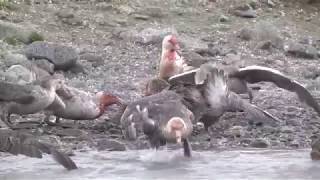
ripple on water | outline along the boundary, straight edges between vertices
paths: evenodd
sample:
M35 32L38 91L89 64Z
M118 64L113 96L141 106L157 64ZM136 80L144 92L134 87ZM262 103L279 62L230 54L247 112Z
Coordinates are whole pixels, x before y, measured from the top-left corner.
M5 156L1 158L0 169L0 180L48 180L52 179L57 180L84 180L88 179L95 180L147 180L151 179L156 180L179 179L187 180L192 179L228 179L232 180L241 179L320 179L320 162L314 162L309 159L309 150L297 150L293 151L283 150L249 150L213 152L215 151L194 152L192 159L184 158L181 150L163 150L159 151L151 150L132 151L122 152L100 152L94 151L83 153L78 153L72 157L80 168L74 171L67 171L52 161L50 156L45 156L44 159L34 159L23 156Z

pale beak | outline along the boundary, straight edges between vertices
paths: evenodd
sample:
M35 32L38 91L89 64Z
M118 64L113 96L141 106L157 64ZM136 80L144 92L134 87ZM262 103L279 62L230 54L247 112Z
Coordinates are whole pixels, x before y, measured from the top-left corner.
M178 131L175 131L176 141L178 144L181 144L182 134L180 130L176 130Z
M174 45L174 50L177 50L175 51L180 50L180 48L179 44L175 44L177 45Z

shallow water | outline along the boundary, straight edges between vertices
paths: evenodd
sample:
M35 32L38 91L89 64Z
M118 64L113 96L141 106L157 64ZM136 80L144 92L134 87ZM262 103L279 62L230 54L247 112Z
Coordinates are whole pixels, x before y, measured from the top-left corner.
M251 150L229 151L216 152L212 151L198 152L193 152L193 158L189 159L183 157L182 152L178 150L171 151L167 150L158 151L148 150L140 151L114 152L95 152L78 153L72 157L81 169L71 171L67 171L53 161L50 156L45 156L44 159L34 159L23 156L11 156L1 157L0 168L0 180L47 180L51 179L60 180L148 180L182 179L184 180L195 179L230 179L230 180L243 179L320 179L320 162L314 162L310 160L309 154L310 150ZM12 163L13 160L17 162Z

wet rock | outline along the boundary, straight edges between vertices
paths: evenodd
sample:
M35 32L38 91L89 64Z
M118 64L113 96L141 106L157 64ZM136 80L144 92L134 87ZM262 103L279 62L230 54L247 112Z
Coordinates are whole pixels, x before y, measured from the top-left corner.
M37 32L31 28L26 26L21 26L13 23L7 22L0 20L0 39L3 40L9 44L15 45L18 43L22 43L29 44L35 41L39 41L43 40L43 37Z
M111 151L125 151L126 149L126 147L124 143L117 140L107 139L102 139L97 141L97 147L98 151L108 150Z
M34 63L40 68L51 74L55 73L54 72L54 64L53 64L47 60L45 59L39 59L32 62Z
M310 154L312 160L320 160L320 139L319 137L315 137L312 139L311 146L312 150Z
M252 141L250 145L251 147L258 148L267 148L269 146L269 142L267 140L263 139L256 139Z
M238 36L240 39L248 41L253 39L254 35L254 31L253 30L246 27L244 28L242 28L238 34Z
M51 62L55 66L55 70L67 70L74 66L75 66L76 63L78 59L78 55L76 51L73 48L66 46L58 44L51 43L45 42L34 42L26 47L25 51L25 55L30 59L46 59Z
M245 18L256 18L257 16L256 11L253 9L252 8L250 5L246 5L237 7L233 10L232 10L234 15L237 16Z
M9 68L8 69L5 73L5 80L10 82L14 82L20 84L27 84L32 82L37 79L34 73L25 67L21 65L14 65Z
M295 57L309 59L313 59L317 58L317 53L318 53L317 49L310 45L306 45L295 43L291 43L287 48L287 53Z

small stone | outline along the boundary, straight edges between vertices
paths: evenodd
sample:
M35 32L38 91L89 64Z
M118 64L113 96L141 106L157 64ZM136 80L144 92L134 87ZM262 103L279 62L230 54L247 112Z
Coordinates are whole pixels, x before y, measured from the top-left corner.
M281 130L279 130L283 133L293 133L295 130L295 128L290 126L285 126L281 127Z
M237 16L245 18L256 18L257 16L256 11L253 9L252 8L250 5L245 5L243 6L239 6L234 9L233 12L234 15Z
M263 139L255 139L255 141L254 139L250 145L251 147L258 148L267 148L269 146L269 142L267 140Z
M149 20L149 16L140 14L134 14L134 18L136 19L143 20L147 21L145 20Z
M144 9L146 10L145 11L148 16L155 18L162 18L164 15L161 8L157 7L148 7Z
M61 10L57 12L56 13L55 15L60 18L73 18L74 17L74 13L72 11L65 9L63 10Z
M272 46L272 42L270 41L261 41L263 42L259 42L257 46L258 49L269 50L271 50Z
M287 53L291 55L299 58L312 59L318 58L317 57L318 52L317 49L310 45L304 45L296 43L293 43L288 46Z
M240 39L248 41L253 39L254 32L252 32L254 31L248 28L242 28L238 34L238 36Z
M54 64L53 64L47 60L45 59L37 59L39 60L35 60L34 63L40 68L46 71L51 74L55 73L54 72Z
M275 7L275 3L271 0L267 0L267 5L272 8L273 7Z
M97 145L98 152L99 151L107 150L110 151L125 151L126 149L126 148L125 144L117 140L105 139L100 139L102 140L98 140Z
M222 14L219 18L219 22L228 22L229 20L229 18L227 16L223 15Z

